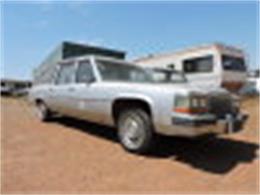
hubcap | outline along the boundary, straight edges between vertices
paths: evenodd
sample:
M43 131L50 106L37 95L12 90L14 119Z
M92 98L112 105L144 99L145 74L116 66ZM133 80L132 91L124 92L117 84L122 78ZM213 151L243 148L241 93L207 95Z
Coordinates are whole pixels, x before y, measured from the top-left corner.
M143 125L137 120L133 117L128 117L124 122L121 128L121 135L124 145L130 149L135 149L139 147L142 144L144 136Z
M42 119L43 119L45 114L46 110L45 106L42 104L38 104L40 105L37 105L36 113L39 118Z

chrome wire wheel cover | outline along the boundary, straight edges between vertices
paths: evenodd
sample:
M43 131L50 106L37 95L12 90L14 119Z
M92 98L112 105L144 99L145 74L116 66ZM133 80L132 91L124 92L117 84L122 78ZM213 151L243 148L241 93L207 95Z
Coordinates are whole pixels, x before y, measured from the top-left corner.
M145 133L144 130L144 126L140 120L135 116L132 115L132 116L127 117L123 122L120 128L120 136L124 145L128 148L131 149L135 149L139 148L142 144L144 140Z
M40 104L36 105L36 110L35 108L36 112L36 116L40 119L43 119L45 116L46 112L46 108L43 104Z

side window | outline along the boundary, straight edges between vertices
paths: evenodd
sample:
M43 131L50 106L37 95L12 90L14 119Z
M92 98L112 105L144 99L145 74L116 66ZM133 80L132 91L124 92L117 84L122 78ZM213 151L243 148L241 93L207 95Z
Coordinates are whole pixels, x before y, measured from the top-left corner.
M232 56L222 55L222 62L224 70L237 71L246 71L246 66L243 58L236 57Z
M201 57L197 58L189 59L183 61L183 69L185 73L199 73L212 72L213 70L213 56L204 56L206 57Z
M94 76L92 67L89 61L83 61L79 62L79 64L76 76L76 82L79 83L88 83L94 80L95 77Z
M75 70L74 63L65 63L67 64L62 64L61 63L60 68L56 82L56 84L67 84L72 83L74 82L74 78Z

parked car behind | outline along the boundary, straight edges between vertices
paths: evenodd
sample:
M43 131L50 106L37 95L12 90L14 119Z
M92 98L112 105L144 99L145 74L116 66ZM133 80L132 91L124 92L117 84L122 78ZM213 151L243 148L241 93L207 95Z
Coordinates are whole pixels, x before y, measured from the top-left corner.
M247 78L247 80L245 84L241 90L238 92L242 95L259 95L260 93L260 78L259 76L257 77L251 77Z
M57 64L57 70L56 75L52 83L39 85L33 87L30 92L30 99L35 105L40 120L45 121L49 119L56 113L84 119L101 124L117 127L119 139L123 147L129 151L133 152L142 153L150 149L156 134L185 136L193 137L211 133L217 134L232 133L240 130L244 121L244 115L240 113L239 109L228 92L224 90L209 91L182 84L162 83L158 82L153 79L152 74L148 71L131 63L110 58L93 56L85 56L76 58L65 60Z

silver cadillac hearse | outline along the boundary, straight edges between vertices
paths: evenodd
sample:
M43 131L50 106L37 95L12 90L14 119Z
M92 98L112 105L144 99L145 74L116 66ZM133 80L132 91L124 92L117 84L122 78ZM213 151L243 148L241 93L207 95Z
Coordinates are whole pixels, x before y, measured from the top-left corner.
M131 63L106 57L90 56L84 56L71 59L65 60L57 64L57 71L52 83L36 85L32 87L29 97L37 109L37 115L41 121L46 121L56 114L58 114L85 119L92 122L117 127L119 139L123 147L128 151L140 153L146 152L150 147L155 135L160 134L171 136L196 136L208 134L222 134L235 132L241 129L244 122L244 116L240 113L238 104L226 90L222 89L202 89L189 86L185 81L184 75L181 75L173 71L161 71L152 73ZM161 76L154 77L154 73L160 73Z

